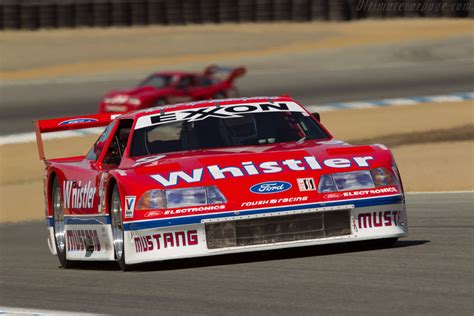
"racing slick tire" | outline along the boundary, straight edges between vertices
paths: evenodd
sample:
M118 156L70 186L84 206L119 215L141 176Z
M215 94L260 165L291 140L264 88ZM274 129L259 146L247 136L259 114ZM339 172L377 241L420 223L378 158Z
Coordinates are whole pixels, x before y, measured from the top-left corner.
M120 194L116 183L113 188L112 193L110 199L110 216L114 248L115 257L118 264L122 271L126 271L130 270L130 266L125 263L124 235L122 215L123 211L120 198Z
M57 254L61 267L66 268L71 268L75 266L77 262L71 261L66 259L66 237L64 216L64 212L62 202L62 195L60 187L58 182L58 178L55 176L52 187L51 196L53 215L53 227L55 243L56 250Z

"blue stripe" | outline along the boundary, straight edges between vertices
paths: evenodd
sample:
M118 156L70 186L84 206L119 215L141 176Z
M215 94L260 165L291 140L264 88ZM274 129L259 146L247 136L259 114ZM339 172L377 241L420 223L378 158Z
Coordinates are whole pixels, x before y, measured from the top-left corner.
M394 197L385 197L369 199L365 200L347 201L328 203L322 203L299 205L284 207L267 208L249 211L239 211L239 215L250 215L266 213L296 210L320 207L336 206L353 204L356 207L364 207L389 204L396 204L402 202L402 196L396 196ZM227 213L212 214L208 214L195 216L156 220L141 222L124 223L124 229L127 231L139 230L162 227L182 225L201 223L202 219L207 219L227 217L236 215L235 212L225 212Z
M104 215L100 216L69 216L65 217L65 224L68 225L91 225L106 224L110 224L110 219L108 215Z
M110 220L109 215L102 215L98 216L96 215L92 215L90 216L65 216L64 220L65 224L72 225L78 225L85 224L83 225L106 224L110 224ZM53 227L54 225L54 221L52 217L47 217L46 220L47 227Z
M94 215L86 216L88 215L76 216L70 216L66 215L64 218L64 223L68 225L91 225L106 224L110 224L110 218L108 214L104 215ZM46 220L46 224L49 228L54 226L54 219L51 217L47 217Z

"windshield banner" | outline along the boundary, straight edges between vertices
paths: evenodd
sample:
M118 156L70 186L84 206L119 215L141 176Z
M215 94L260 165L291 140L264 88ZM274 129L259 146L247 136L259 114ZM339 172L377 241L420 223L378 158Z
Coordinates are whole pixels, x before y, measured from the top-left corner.
M307 113L301 106L294 102L283 102L263 103L256 103L234 104L219 106L219 105L208 107L182 110L157 114L141 117L138 119L136 124L135 129L139 129L151 126L181 121L185 121L190 122L203 120L210 117L219 118L237 118L241 117L245 114L268 112L297 112L307 114Z

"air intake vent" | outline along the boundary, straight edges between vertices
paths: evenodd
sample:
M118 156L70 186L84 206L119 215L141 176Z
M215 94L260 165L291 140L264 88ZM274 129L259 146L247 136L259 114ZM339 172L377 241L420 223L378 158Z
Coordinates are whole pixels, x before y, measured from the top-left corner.
M206 224L206 236L208 249L213 249L278 243L302 240L312 240L330 237L349 235L351 234L350 219L350 210L339 210L333 211L320 212L292 215L258 218Z

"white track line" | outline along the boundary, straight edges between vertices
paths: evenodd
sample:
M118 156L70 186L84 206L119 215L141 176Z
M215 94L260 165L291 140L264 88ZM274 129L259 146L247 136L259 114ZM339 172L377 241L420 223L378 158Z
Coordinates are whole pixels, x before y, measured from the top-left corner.
M9 315L16 316L20 315L27 316L48 316L52 315L59 316L57 315L79 316L83 316L100 315L102 314L96 314L84 313L64 311L48 310L29 309L17 308L13 308L0 306L0 315Z

